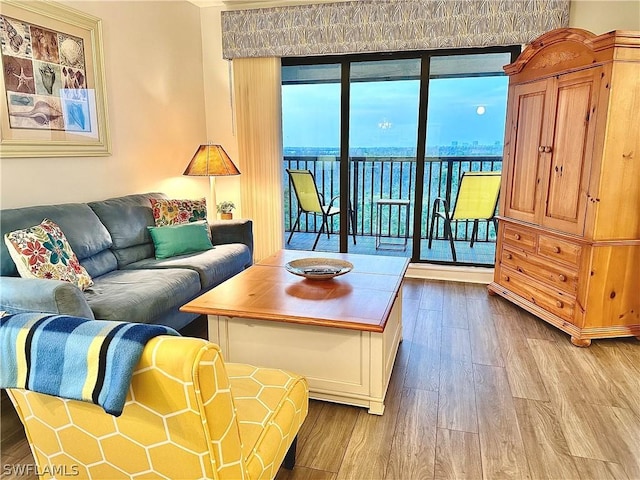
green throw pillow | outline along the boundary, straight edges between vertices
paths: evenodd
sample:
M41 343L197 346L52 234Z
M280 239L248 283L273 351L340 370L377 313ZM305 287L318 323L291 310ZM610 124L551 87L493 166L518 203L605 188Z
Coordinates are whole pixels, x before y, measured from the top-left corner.
M207 234L208 226L206 221L193 222L175 225L158 227L147 227L152 238L155 248L155 259L162 259L185 254L204 251L214 248Z

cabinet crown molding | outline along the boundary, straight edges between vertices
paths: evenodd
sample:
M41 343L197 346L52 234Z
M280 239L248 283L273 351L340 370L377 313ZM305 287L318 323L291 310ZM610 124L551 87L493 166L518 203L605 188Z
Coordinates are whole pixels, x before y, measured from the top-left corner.
M640 32L616 30L598 36L586 30L577 28L560 28L548 32L531 42L518 57L516 61L504 67L506 74L510 76L519 74L526 70L538 70L536 76L546 73L551 74L569 70L574 67L587 65L607 60L606 53L602 55L603 51L610 50L614 47L637 49L637 55L640 56Z

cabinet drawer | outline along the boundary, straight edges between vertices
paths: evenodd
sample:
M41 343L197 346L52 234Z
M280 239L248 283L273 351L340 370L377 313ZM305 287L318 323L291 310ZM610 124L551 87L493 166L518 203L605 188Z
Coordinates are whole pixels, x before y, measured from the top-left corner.
M518 272L538 280L548 285L562 290L571 294L575 295L577 291L578 277L577 270L568 267L558 266L533 253L523 252L515 249L505 248L500 255L500 260L502 264Z
M536 243L536 233L529 230L511 225L508 225L504 227L503 240L505 244L514 246L529 251L535 251Z
M538 240L538 251L539 255L555 260L557 260L574 265L578 265L582 248L580 245L553 237L540 234Z
M518 295L549 312L554 314L561 318L570 322L573 322L575 306L575 297L569 295L562 292L551 289L520 273L507 267L500 268L500 277L497 283Z

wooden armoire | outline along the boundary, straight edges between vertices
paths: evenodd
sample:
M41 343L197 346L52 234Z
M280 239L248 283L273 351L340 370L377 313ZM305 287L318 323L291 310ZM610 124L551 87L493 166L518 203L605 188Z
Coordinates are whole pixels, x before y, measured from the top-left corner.
M488 291L502 296L569 334L574 345L589 346L593 338L640 336L640 32L616 31L597 36L585 30L566 28L548 32L527 46L515 62L504 67L509 78L509 88L495 273Z

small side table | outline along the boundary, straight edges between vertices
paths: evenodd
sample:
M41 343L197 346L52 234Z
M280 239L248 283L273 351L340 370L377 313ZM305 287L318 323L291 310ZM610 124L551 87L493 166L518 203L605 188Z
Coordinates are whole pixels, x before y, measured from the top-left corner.
M377 221L376 242L375 246L376 250L405 250L407 245L408 239L410 221L409 216L410 204L410 200L406 199L376 199L378 223ZM388 226L387 232L383 231L383 212L385 207L388 209L390 219L395 207L397 208L397 218L400 219L404 210L406 222L405 229L405 233L404 237L400 237L400 224L398 221L398 238L403 242L397 242L391 241L392 236L391 222L387 222ZM386 237L390 240L383 242L381 237Z

